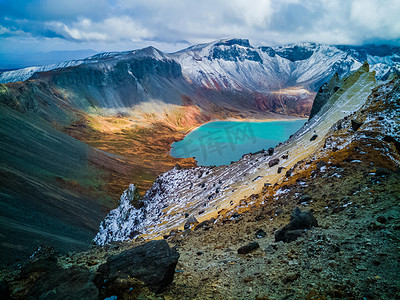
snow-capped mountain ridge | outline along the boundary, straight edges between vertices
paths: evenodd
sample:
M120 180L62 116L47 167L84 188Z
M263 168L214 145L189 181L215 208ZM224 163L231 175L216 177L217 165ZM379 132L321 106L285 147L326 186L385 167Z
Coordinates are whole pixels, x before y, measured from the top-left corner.
M109 52L97 54L85 59L38 67L34 67L11 71L0 74L0 83L27 80L35 73L85 64L97 64L105 61L115 63L120 60L125 60L149 57L160 60L171 59L180 64L184 75L189 81L214 89L249 89L262 91L271 90L292 85L305 86L313 90L317 90L319 86L337 72L342 76L359 68L364 61L368 60L372 70L376 70L378 78L382 78L394 70L400 71L400 51L399 47L383 46L333 46L310 43L297 43L281 46L267 46L253 47L247 39L222 39L208 43L195 45L171 54L165 53L151 46L143 49L123 52Z

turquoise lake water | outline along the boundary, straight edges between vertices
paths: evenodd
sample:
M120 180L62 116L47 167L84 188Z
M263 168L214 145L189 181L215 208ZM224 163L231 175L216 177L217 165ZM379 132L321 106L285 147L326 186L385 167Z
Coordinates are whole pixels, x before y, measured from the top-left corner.
M287 140L289 136L302 127L306 121L305 119L297 120L262 122L241 122L219 121L208 123L198 128L190 133L181 141L172 144L171 155L177 158L182 158L195 157L199 165L203 166L218 165L226 165L241 158L244 154L274 147L278 144Z

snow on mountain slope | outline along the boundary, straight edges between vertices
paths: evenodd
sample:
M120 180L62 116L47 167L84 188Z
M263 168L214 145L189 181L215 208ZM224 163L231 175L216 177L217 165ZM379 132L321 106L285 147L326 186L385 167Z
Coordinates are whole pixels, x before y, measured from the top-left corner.
M61 69L76 66L83 64L90 64L97 63L101 61L105 61L111 59L115 59L120 58L126 54L126 52L105 52L107 53L102 53L80 60L74 60L62 62L60 63L41 66L37 66L20 69L0 73L0 83L4 83L22 81L26 80L32 77L32 75L38 72L44 72L52 70Z
M309 43L302 43L285 46L271 47L261 46L256 49L251 46L248 40L233 39L235 40L222 40L207 44L197 45L170 55L181 64L184 76L189 80L216 90L223 89L245 89L262 92L269 91L291 86L303 86L312 90L316 90L336 72L343 76L357 69L362 65L364 57L355 51L351 52L340 49L335 46L321 45ZM388 67L400 67L397 51L395 48L390 55L382 56L365 56L371 65L371 69L377 71L378 80L387 73Z
M278 168L291 169L300 161L308 157L318 149L322 149L327 134L335 123L361 108L367 100L373 88L377 86L374 72L368 72L368 65L364 64L362 68L340 81L336 91L318 113L290 139L282 145L277 147L273 156L269 156L265 153L245 155L242 159L230 165L215 168L207 167L200 167L184 170L175 168L159 176L152 187L145 195L142 203L142 207L138 209L121 201L121 206L111 212L101 225L95 241L101 245L114 241L123 241L140 234L146 237L156 237L166 233L175 228L182 229L188 215L194 216L199 222L213 218L217 218L221 212L231 210L245 199L251 203L251 195L259 193L267 182L272 185L285 178L285 172L277 172ZM270 161L278 159L278 164L270 167ZM283 159L282 155L288 155L288 159ZM118 216L124 215L123 220Z
M29 79L34 73L39 72L52 70L56 69L69 67L79 65L83 63L85 63L81 60L72 60L74 61L69 61L56 64L47 65L38 67L30 67L11 71L5 72L0 74L0 83L6 83L10 82L23 81Z

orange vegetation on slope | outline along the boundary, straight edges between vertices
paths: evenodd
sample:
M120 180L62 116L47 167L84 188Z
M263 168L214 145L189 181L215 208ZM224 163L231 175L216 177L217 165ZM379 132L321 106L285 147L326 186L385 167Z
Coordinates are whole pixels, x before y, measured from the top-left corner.
M174 158L169 154L170 146L173 142L183 139L186 133L207 120L201 116L198 108L193 106L185 106L175 111L151 115L143 115L139 117L125 116L114 116L82 115L81 119L63 130L71 136L80 140L100 150L117 155L115 159L120 162L114 171L110 172L107 179L109 193L118 199L120 194L130 183L134 183L138 186L141 193L149 189L158 175L172 168L177 164L184 168L196 166L194 158ZM96 152L92 152L88 160L102 167L101 163Z

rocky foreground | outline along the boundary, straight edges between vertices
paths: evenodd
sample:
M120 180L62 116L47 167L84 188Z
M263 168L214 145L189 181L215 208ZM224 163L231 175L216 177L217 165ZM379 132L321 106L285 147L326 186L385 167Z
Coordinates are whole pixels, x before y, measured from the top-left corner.
M66 255L59 255L51 248L41 248L29 259L2 271L0 299L219 299L400 299L400 141L400 80L393 79L374 88L360 109L336 122L324 137L324 142L309 156L300 160L290 169L277 169L286 176L273 185L266 184L261 191L243 199L233 210L214 219L200 222L188 218L186 230L173 230L157 241L146 241L140 238L130 242L112 244Z

